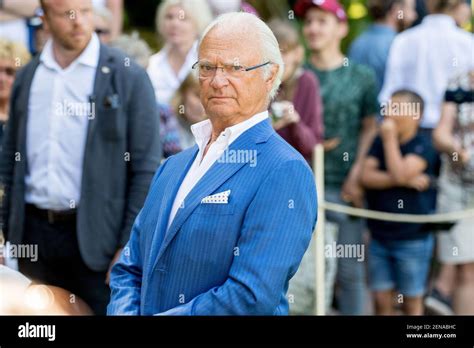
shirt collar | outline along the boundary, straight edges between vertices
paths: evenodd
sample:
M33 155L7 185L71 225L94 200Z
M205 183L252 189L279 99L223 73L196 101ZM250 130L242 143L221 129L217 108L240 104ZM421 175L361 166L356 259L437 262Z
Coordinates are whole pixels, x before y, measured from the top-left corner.
M191 58L189 57L197 55L198 50L198 46L199 40L195 40L191 48L188 52L186 58L187 59ZM165 53L161 58L163 59L167 59L167 55L170 49L170 46L167 44L164 45L162 52Z
M259 113L244 121L230 127L225 128L225 129L219 136L216 142L224 144L226 146L228 146L234 141L243 133L247 130L251 128L255 125L268 118L268 111L266 110L260 113ZM212 125L211 120L207 119L191 126L191 131L193 134L200 151L203 151L209 140L211 136L212 132Z
M178 77L184 79L188 75L190 68L196 61L198 57L198 40L196 40L187 54L184 62L178 74ZM165 45L161 51L157 55L158 67L162 69L161 64L169 65L168 60L168 54L170 49L169 45Z
M74 65L78 64L82 64L93 68L97 68L99 59L100 51L100 42L98 37L96 33L92 33L91 39L88 44L79 57L74 60L66 69L67 69ZM52 39L49 39L46 44L40 56L40 61L46 66L53 69L58 70L66 70L61 68L54 57Z
M446 26L457 27L455 20L450 16L449 15L441 14L432 14L427 16L423 19L422 23L439 27L441 25Z

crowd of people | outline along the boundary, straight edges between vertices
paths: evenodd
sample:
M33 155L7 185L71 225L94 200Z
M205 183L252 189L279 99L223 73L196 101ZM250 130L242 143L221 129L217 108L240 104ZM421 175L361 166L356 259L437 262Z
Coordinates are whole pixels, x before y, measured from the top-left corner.
M251 4L238 0L162 0L156 11L155 29L164 45L156 54L137 32L123 34L123 1L43 0L3 1L0 8L0 126L1 232L8 244L38 245L38 259L0 257L0 274L3 263L37 282L66 289L83 299L95 314L104 314L110 297L109 281L110 271L128 241L133 221L142 207L153 176L161 161L196 145L192 126L207 119L200 97L199 78L195 71L212 67L199 64L198 43L207 25L221 13L241 11L261 16ZM373 23L352 42L346 55L341 46L350 31L350 20L343 6L336 0L297 0L289 13L267 21L280 46L284 64L280 87L268 108L274 130L311 164L315 145L324 145L324 197L328 202L386 212L425 215L474 209L474 37L466 28L472 17L470 0L366 0ZM325 232L326 248L361 246L364 255L326 256L326 311L345 315L380 314L474 314L474 234L471 227L474 217L450 223L435 225L368 220L328 211ZM288 289L291 314L312 314L314 306L314 249L309 247ZM237 56L232 66L217 67L227 74L241 67Z

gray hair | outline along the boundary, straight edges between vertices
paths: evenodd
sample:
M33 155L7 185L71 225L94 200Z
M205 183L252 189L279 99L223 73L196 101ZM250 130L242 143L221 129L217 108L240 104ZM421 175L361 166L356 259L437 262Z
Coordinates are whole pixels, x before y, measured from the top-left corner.
M189 16L195 25L196 31L198 37L206 27L212 20L212 13L207 1L205 0L165 0L158 6L155 17L155 23L156 29L162 36L162 25L165 20L166 13L170 7L174 6L178 6L182 7L184 11L182 14L184 16Z
M205 37L214 27L221 26L225 26L226 29L236 32L250 29L255 32L260 42L261 54L264 62L269 61L273 64L277 64L279 68L272 87L269 93L269 100L272 100L276 95L282 79L284 68L283 60L278 42L273 33L266 23L264 22L255 15L243 12L231 12L219 16L207 26L202 35L199 45L199 47ZM269 77L271 72L271 64L262 67L265 79Z
M145 68L148 66L148 62L152 52L150 48L146 42L140 38L138 32L134 31L131 35L124 34L120 36L112 42L110 44L111 47L117 48L121 50L130 58L134 60L141 66Z
M107 8L102 6L95 6L97 7L93 7L93 14L101 18L110 26L111 23L113 18L112 12Z

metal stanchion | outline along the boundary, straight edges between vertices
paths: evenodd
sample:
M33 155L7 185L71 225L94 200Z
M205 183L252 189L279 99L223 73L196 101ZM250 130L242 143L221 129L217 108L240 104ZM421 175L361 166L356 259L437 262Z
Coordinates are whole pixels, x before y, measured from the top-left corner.
M324 149L323 145L316 145L313 155L313 168L318 196L318 219L313 238L315 238L313 245L314 259L315 285L314 283L315 295L314 311L315 315L325 315L325 257L324 253L325 245L325 211L332 211L357 217L387 221L400 222L423 223L455 222L461 220L474 218L474 209L468 209L461 211L433 214L422 215L390 213L381 211L377 211L346 206L325 201L324 188Z
M314 310L316 315L325 315L325 268L324 245L325 210L324 179L324 150L323 145L320 144L315 147L313 162L316 183L318 196L318 219L316 227L314 248L315 266L315 306Z

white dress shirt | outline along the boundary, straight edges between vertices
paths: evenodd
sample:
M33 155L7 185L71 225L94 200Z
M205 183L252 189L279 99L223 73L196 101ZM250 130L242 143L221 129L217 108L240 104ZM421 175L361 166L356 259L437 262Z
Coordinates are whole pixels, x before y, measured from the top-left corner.
M385 82L379 97L380 102L387 102L394 91L401 89L409 89L419 94L424 99L425 109L421 125L426 128L435 128L439 120L444 94L447 88L449 79L464 71L468 71L474 67L473 53L474 49L474 39L473 35L457 27L454 19L449 16L440 14L426 16L421 24L398 35L395 39L391 47L385 75Z
M149 64L147 71L153 86L157 100L161 104L169 105L174 94L184 80L192 70L192 66L198 59L198 50L197 52L198 42L196 41L188 53L184 62L178 74L176 74L170 65L168 59L168 47L166 46L157 53L150 57Z
M99 59L100 49L100 41L94 32L88 45L79 57L63 70L55 60L51 39L47 42L40 57L40 63L36 71L31 85L28 109L27 134L27 149L28 171L25 178L26 190L25 201L44 209L65 210L78 205L80 198L83 163L88 121L92 116L92 111L89 99L93 92L96 71Z
M211 137L212 127L210 120L205 120L191 126L191 130L194 136L199 149L198 153L183 181L178 191L174 201L168 222L168 229L186 197L211 167L222 155L227 148L244 132L264 120L268 118L268 110L255 115L248 119L231 127L226 128L210 146L205 156L203 157L204 151Z

